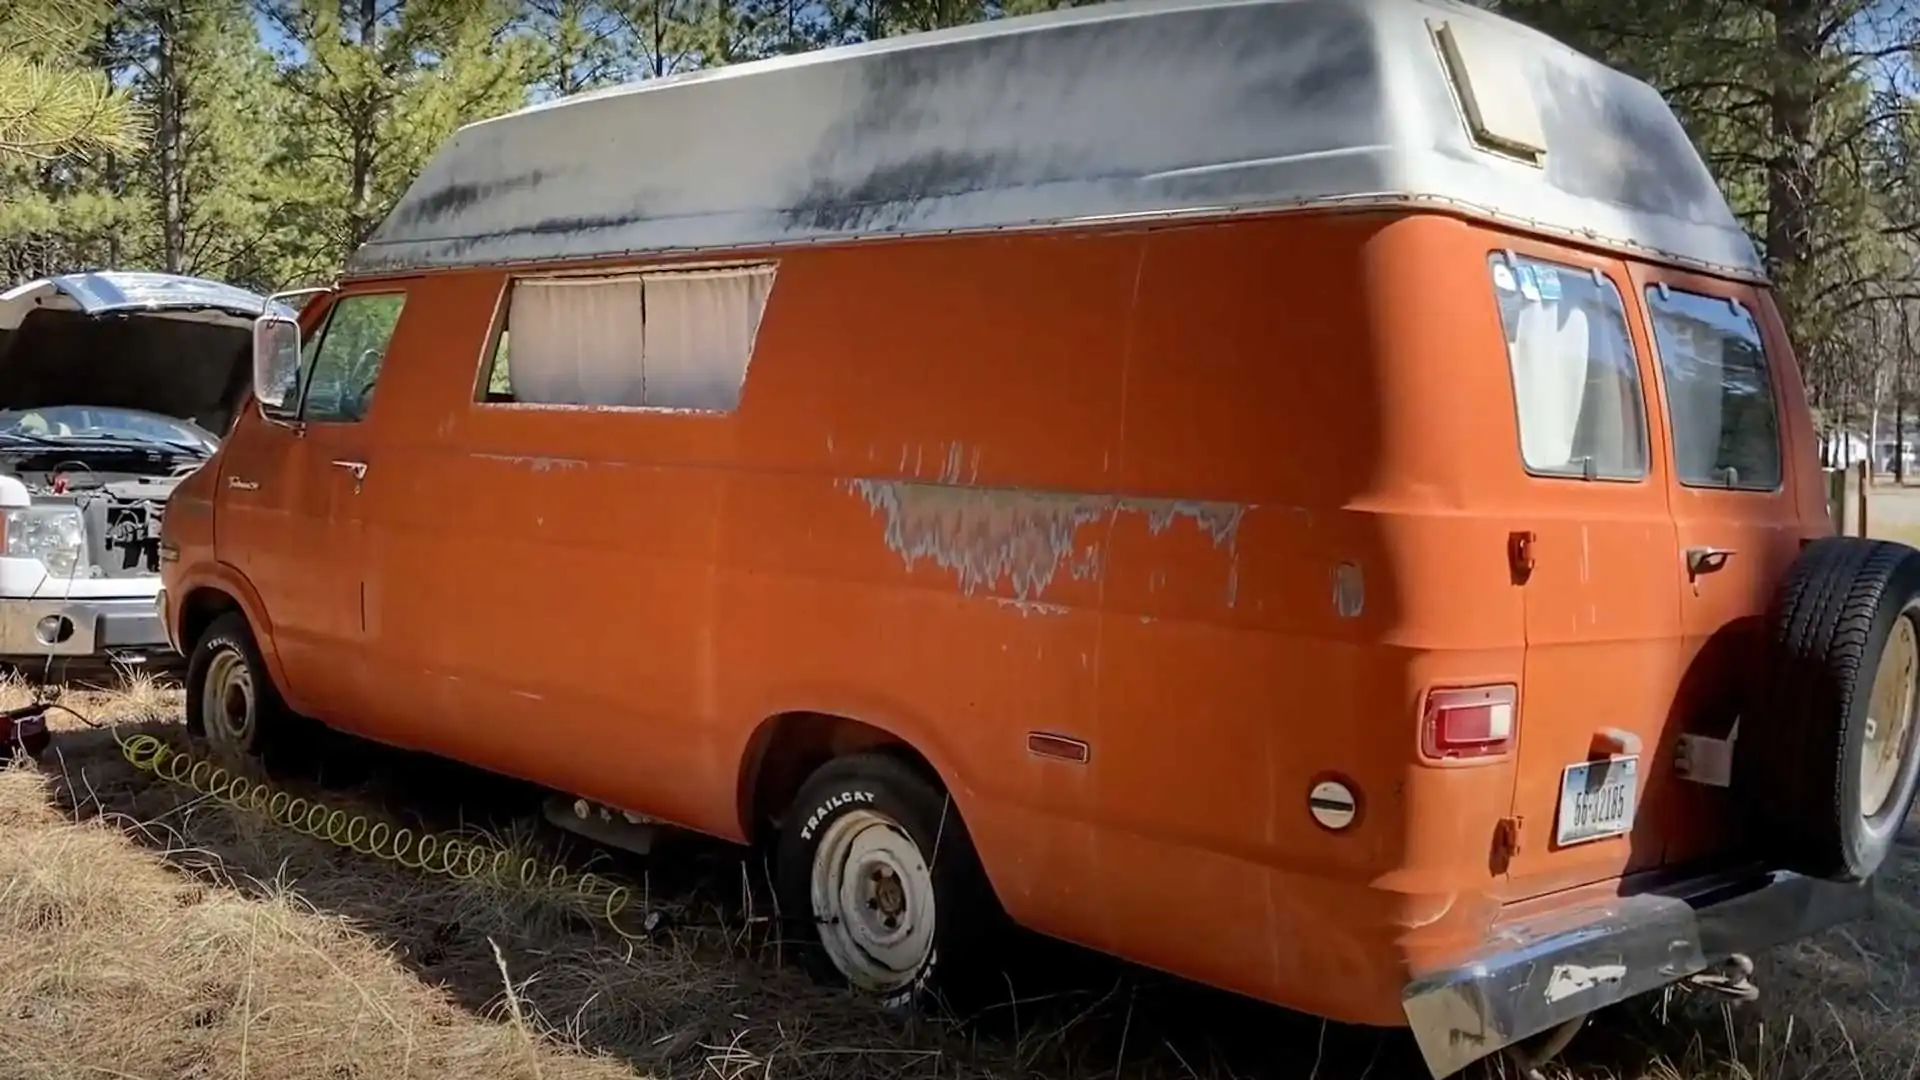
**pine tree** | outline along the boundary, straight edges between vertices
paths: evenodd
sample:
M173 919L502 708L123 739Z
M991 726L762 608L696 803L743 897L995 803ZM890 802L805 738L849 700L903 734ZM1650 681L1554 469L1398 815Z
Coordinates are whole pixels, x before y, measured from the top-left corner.
M62 0L54 5L25 0L0 0L0 159L46 161L132 148L141 136L139 117L129 101L98 71L90 70L79 57L111 10L102 0Z
M299 49L283 59L280 81L289 94L284 136L273 167L284 234L295 247L289 273L300 280L328 276L369 234L435 150L458 126L523 105L538 56L527 34L513 32L520 11L504 0L406 0L398 3L357 0L270 0L265 13Z
M277 140L274 73L244 0L151 0L124 5L126 77L153 120L151 140L136 165L146 227L136 239L134 256L143 266L263 286L270 285L278 272L273 264L263 152Z
M623 81L632 69L632 53L626 46L627 29L622 4L605 0L526 0L525 32L536 47L533 69L536 92L544 96L562 97Z

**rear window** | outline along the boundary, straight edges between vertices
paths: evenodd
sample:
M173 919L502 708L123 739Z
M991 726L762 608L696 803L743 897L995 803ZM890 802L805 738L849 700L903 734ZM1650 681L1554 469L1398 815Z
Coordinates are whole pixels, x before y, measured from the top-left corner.
M1750 312L1729 300L1655 285L1647 290L1647 303L1664 380L1677 476L1687 486L1772 491L1780 486L1782 468L1774 396L1760 332Z
M1515 396L1523 462L1530 473L1596 480L1637 480L1646 476L1648 464L1646 424L1637 361L1628 332L1622 296L1608 278L1583 269L1497 252L1490 257L1490 272L1504 330Z

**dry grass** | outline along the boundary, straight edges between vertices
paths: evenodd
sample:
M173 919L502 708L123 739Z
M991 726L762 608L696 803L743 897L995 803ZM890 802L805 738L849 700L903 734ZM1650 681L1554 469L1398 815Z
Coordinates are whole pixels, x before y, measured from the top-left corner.
M1405 1037L1331 1027L1035 942L1035 967L999 1007L969 1021L894 1019L799 979L768 935L763 871L733 851L692 842L625 865L665 924L645 941L626 942L551 895L422 875L336 849L157 782L128 768L107 733L67 722L46 762L0 771L0 1077L283 1078L715 1077L806 1080L977 1077L1208 1079L1219 1077L1403 1078L1424 1075ZM1685 994L1623 1006L1583 1036L1566 1076L1584 1080L1879 1080L1920 1076L1920 847L1903 846L1875 916L1761 959L1762 1004L1733 1011ZM484 826L545 857L574 858L534 825L525 791L451 766L376 754L370 778L329 800L435 828ZM112 692L69 692L64 701L87 714L175 739L178 694L146 679ZM26 690L0 684L0 707Z

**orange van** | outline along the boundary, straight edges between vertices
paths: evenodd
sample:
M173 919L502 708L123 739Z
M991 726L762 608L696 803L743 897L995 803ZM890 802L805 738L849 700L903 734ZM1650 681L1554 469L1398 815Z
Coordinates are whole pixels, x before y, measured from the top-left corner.
M1747 994L1745 954L1859 914L1915 793L1914 700L1920 552L1832 534L1804 390L1760 260L1669 108L1652 89L1496 15L1441 0L1157 0L1077 9L664 79L554 101L459 130L300 319L256 323L252 398L215 457L178 487L165 518L163 622L189 663L189 723L225 753L262 753L305 720L538 782L598 821L670 825L774 849L781 903L820 973L901 1005L964 973L999 920L1339 1022L1410 1027L1437 1076L1504 1049L1530 1062L1554 1053L1595 1008L1688 978Z

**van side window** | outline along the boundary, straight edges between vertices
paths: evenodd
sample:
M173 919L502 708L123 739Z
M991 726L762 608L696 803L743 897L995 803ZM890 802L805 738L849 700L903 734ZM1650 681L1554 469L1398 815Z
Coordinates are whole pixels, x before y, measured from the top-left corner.
M391 339L404 306L404 293L351 295L338 300L329 312L312 356L301 413L303 420L322 422L357 422L365 417Z
M1762 340L1754 318L1731 300L1656 285L1647 289L1647 305L1664 380L1669 418L1673 432L1675 471L1682 485L1768 491L1778 489L1783 475L1774 395Z
M1627 327L1622 296L1610 280L1587 270L1504 253L1493 253L1488 264L1504 331L1515 396L1523 462L1531 474L1589 479L1636 480L1645 477L1648 466L1647 432L1638 365Z
M501 328L477 396L481 402L727 412L737 408L759 327L775 279L772 265L584 278L524 278L510 281Z

